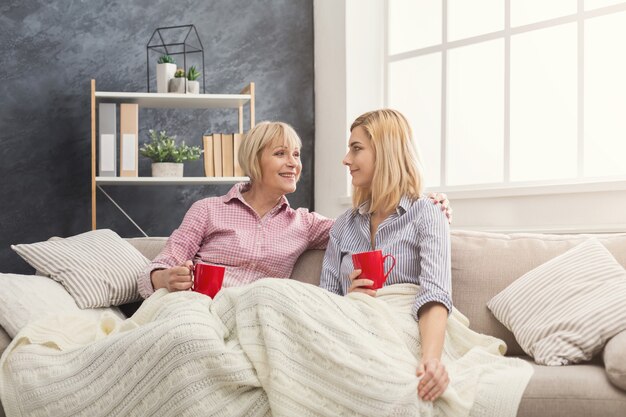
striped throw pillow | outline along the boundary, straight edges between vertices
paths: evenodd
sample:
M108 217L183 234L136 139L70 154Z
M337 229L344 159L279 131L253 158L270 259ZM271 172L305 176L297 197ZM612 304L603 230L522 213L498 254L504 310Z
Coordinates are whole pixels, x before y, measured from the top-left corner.
M511 331L524 351L534 359L536 363L546 365L564 365L589 360L604 347L607 340L626 328L626 271L597 239L589 239L561 255L556 257L522 276L490 300L487 305L497 319Z
M84 233L64 239L27 244L11 245L12 249L34 268L62 284L81 309L114 306L140 300L137 288L136 278L149 262L140 252L114 232L107 229L102 229Z

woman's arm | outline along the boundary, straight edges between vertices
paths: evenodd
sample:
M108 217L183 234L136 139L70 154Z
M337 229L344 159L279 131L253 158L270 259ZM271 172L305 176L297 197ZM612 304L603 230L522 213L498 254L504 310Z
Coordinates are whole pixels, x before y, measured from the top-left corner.
M427 205L417 223L418 231L418 252L420 267L419 283L420 289L416 299L414 308L419 327L422 351L422 356L417 373L421 378L418 388L418 394L422 399L430 401L439 397L445 390L449 381L448 374L441 360L448 314L452 310L451 287L451 273L449 225L445 216L435 207Z
M329 239L329 232L334 223L334 219L327 218L317 213L313 212L312 213L308 213L309 227L308 235L309 241L308 249L326 249Z
M444 392L449 382L449 378L445 367L441 362L441 357L445 335L448 311L442 304L431 302L421 307L418 313L419 317L418 325L420 334L422 353L422 358L417 373L421 380L418 386L418 394L421 399L429 401L436 399Z
M203 199L192 205L186 214L180 226L170 236L164 248L137 278L139 293L144 298L149 297L156 289L165 288L171 290L182 289L187 286L183 282L188 282L190 287L190 274L187 266L197 253L208 230L208 217ZM179 282L185 285L172 285Z
M341 256L339 241L336 236L338 224L336 222L329 232L329 239L325 254L323 261L320 282L320 287L336 294L343 295L341 284L340 272Z

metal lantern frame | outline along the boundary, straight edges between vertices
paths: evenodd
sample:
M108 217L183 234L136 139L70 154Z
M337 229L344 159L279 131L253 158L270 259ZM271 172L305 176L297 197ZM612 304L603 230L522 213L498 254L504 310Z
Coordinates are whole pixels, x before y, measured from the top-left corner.
M183 69L187 75L187 54L193 54L200 53L202 57L202 91L206 94L205 77L205 63L203 46L197 31L193 24L182 25L156 28L146 46L147 72L147 91L150 92L150 51L155 51L162 55L168 55L172 56L179 55L183 55ZM184 33L184 39L179 42L166 43L164 39L167 39L167 32L171 33L175 30ZM194 45L194 35L199 46ZM180 29L189 29L185 32Z

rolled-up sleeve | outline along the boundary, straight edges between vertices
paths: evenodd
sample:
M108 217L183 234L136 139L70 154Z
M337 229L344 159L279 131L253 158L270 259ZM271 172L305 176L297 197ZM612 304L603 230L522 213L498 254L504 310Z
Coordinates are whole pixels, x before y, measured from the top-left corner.
M452 307L451 284L451 248L449 226L445 215L434 205L425 205L424 213L417 221L418 234L417 238L418 244L420 268L419 281L420 289L416 297L413 309L413 314L417 321L419 309L424 305L430 302L436 302L444 305L450 314Z
M179 228L174 231L168 239L166 245L159 255L137 276L138 291L143 298L147 298L155 292L150 277L152 271L159 269L165 269L180 265L189 260L193 260L198 251L203 240L208 231L206 207L205 207L202 199L192 205L186 214Z

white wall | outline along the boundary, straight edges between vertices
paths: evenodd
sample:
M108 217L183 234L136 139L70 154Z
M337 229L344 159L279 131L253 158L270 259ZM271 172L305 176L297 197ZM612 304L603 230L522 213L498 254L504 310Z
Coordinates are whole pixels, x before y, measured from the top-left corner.
M315 167L315 210L327 216L335 217L350 207L348 177L345 169L340 163L347 149L348 128L355 117L364 112L384 106L383 90L384 70L383 60L384 44L384 0L314 0L315 56L315 100L316 122ZM583 231L626 231L626 181L615 181L601 184L574 184L562 186L521 187L514 189L447 191L454 210L453 228L464 229L502 231L540 231L557 233Z

